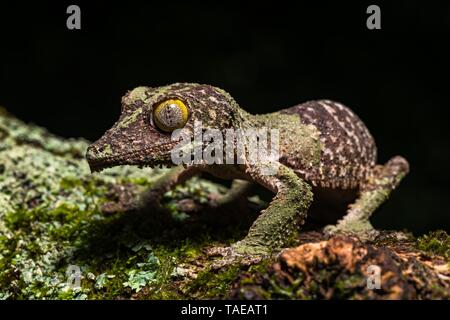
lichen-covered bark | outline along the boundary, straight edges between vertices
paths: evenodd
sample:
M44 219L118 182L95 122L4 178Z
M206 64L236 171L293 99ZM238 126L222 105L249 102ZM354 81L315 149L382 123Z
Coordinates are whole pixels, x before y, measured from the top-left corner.
M223 186L196 178L166 193L162 201L163 209L137 206L140 194L157 180L164 170L128 167L118 167L99 173L91 174L84 157L88 142L82 139L63 139L50 134L45 129L24 123L2 111L0 115L0 299L141 299L250 298L254 297L273 298L448 298L448 265L450 240L444 232L429 235L418 240L394 237L390 232L369 246L353 239L334 237L328 241L321 233L302 233L297 239L301 247L268 260L223 266L216 262L222 258L215 255L215 248L227 246L244 237L258 213L266 204L253 194L238 203L217 206L226 190ZM364 290L364 267L369 263L384 264L389 272L383 292ZM66 272L80 270L79 288ZM341 246L353 249L347 252Z

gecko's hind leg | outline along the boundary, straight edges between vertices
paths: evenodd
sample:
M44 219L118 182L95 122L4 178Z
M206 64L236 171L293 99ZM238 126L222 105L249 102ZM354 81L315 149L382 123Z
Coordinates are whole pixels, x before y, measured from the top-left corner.
M361 186L358 197L354 203L350 205L346 215L335 225L326 226L324 231L328 233L336 233L340 232L357 234L366 238L372 238L378 233L372 226L369 220L374 211L388 198L391 193L399 184L402 179L409 171L409 166L407 161L403 157L397 156L391 159L384 165L377 165L369 176L366 182Z
M248 194L251 189L253 185L253 183L249 181L238 179L234 179L232 182L230 189L222 196L218 199L215 202L217 206L221 206L231 204L244 198Z

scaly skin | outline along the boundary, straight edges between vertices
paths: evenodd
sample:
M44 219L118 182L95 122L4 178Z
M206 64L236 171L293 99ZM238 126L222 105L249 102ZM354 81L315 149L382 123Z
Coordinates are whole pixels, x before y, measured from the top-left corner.
M159 102L171 99L180 99L186 103L190 115L184 129L193 130L194 121L202 121L203 127L220 129L225 137L225 129L276 128L280 133L280 154L278 171L273 175L265 175L260 164L251 164L248 160L241 164L217 164L209 165L204 163L190 164L185 167L177 167L159 180L149 194L156 201L166 191L197 173L206 171L220 178L246 180L260 184L277 194L272 201L252 225L247 236L233 246L235 252L260 255L278 250L287 244L299 225L304 222L313 197L312 187L328 190L357 189L359 194L354 204L350 206L347 215L334 226L327 226L327 232L355 232L360 234L373 232L369 219L371 215L387 198L409 169L407 161L399 156L393 158L384 166L376 165L376 147L372 137L362 121L349 109L341 104L327 100L312 101L269 114L261 115L252 115L241 109L231 96L221 89L207 85L178 83L157 88L139 87L127 93L122 99L122 113L117 123L88 148L87 159L92 171L98 171L104 168L119 165L157 166L161 165L172 166L170 152L177 142L171 140L171 134L157 129L153 119L153 109Z

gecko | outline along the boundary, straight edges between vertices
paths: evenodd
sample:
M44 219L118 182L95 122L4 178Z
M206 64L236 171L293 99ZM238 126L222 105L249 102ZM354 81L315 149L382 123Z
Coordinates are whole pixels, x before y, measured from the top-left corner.
M406 159L400 156L394 156L384 164L377 164L377 149L374 139L361 119L347 107L340 103L329 100L313 100L269 114L251 114L241 108L231 95L224 90L211 85L191 83L176 83L170 85L155 87L141 86L129 91L121 99L121 114L117 122L98 140L88 147L86 157L92 173L117 165L131 165L156 167L161 166L172 167L169 171L160 177L149 190L150 198L159 201L164 193L194 176L206 172L219 178L232 180L230 194L241 195L251 184L258 184L273 192L274 196L266 209L262 210L243 239L230 246L238 254L264 255L279 250L288 245L305 221L316 193L332 194L344 190L355 190L355 197L343 216L334 225L327 225L324 229L327 234L346 233L361 235L376 232L370 221L371 215L389 196L409 170L409 165ZM230 129L269 128L279 130L279 155L276 172L270 175L264 173L263 163L247 161L233 164L218 163L208 164L201 162L175 166L170 153L178 142L172 138L172 133L178 129L193 130L195 121L201 121L204 127L215 128L223 132Z

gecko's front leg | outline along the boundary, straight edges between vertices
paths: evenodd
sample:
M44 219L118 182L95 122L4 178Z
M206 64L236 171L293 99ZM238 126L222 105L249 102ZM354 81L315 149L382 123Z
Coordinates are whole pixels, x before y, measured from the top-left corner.
M267 209L263 210L260 215L254 222L245 238L232 246L235 252L242 254L250 254L255 255L268 254L275 250L280 249L288 244L292 238L299 225L303 224L306 218L307 211L313 198L311 186L300 178L289 168L279 163L277 173L273 175L264 175L257 165L246 167L246 173L251 176L252 180L273 191L276 195L272 200Z
M141 206L159 206L162 198L164 194L170 190L175 186L183 183L198 173L200 172L196 167L190 166L186 167L186 168L180 165L171 169L163 174L153 183L152 187L141 196Z

